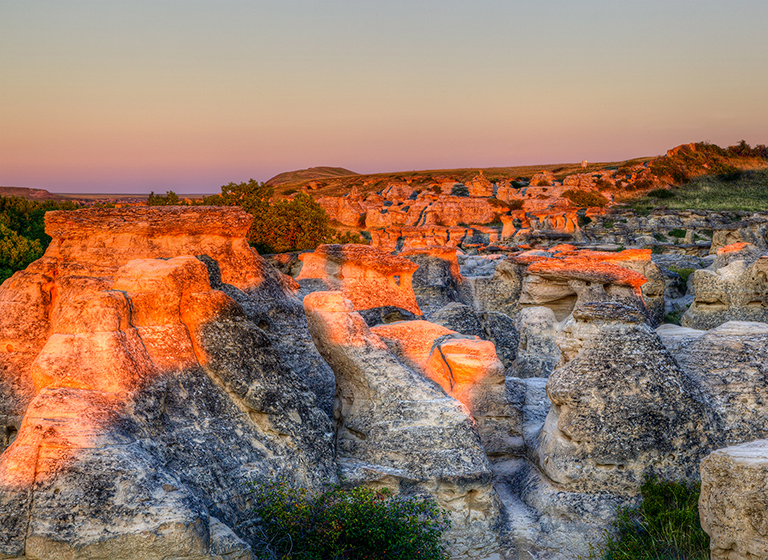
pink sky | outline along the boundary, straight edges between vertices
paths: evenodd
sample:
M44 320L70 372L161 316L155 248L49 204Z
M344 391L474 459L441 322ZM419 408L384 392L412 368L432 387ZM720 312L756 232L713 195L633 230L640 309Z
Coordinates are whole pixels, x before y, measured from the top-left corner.
M768 3L761 0L527 2L479 0L341 1L72 1L4 0L0 5L0 185L29 186L59 192L215 192L228 181L265 180L282 171L329 164L363 172L612 160L659 154L676 145L703 139L726 146L744 139L751 144L768 144Z

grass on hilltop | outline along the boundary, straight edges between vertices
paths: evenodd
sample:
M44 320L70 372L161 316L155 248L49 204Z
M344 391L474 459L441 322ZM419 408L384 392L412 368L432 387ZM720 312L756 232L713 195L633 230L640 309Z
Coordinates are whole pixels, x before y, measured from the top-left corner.
M759 169L720 175L701 176L687 183L668 190L659 189L651 191L642 197L628 203L629 207L641 214L647 214L650 210L661 207L678 210L695 209L717 211L768 211L768 169Z

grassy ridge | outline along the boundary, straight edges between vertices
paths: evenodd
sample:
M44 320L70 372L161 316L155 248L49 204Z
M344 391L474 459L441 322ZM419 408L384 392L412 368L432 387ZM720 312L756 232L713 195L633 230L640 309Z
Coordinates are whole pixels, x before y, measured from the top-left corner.
M768 169L759 169L724 175L712 175L698 177L687 183L666 191L652 191L636 200L628 202L628 206L640 213L646 213L652 209L662 207L679 210L695 209L717 211L768 211Z

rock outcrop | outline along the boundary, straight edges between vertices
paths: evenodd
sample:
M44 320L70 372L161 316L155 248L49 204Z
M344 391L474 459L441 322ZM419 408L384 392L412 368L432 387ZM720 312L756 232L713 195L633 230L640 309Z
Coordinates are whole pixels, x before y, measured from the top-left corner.
M701 462L701 491L699 505L702 528L710 535L711 560L755 560L768 558L768 440L760 440L714 451Z
M290 282L269 269L244 239L252 218L237 208L167 208L50 212L46 217L47 232L54 238L44 257L0 286L0 339L5 340L0 358L3 383L0 399L6 446L0 460L0 553L10 557L49 559L121 557L210 559L224 557L250 559L247 483L284 474L294 484L316 489L336 477L331 423L304 379L288 368L264 332L248 319L241 306L222 290L213 289L209 267L215 266L218 281L259 305L259 296L290 301Z
M614 302L593 304L590 314L601 318L603 324L575 357L549 377L547 392L552 405L541 434L537 454L542 471L563 489L578 492L608 492L618 495L633 495L645 476L653 474L665 479L696 478L699 461L717 441L710 412L698 389L685 375L666 351L653 330L630 313L618 313Z
M768 256L754 246L746 243L738 243L720 248L715 261L709 269L696 270L693 274L694 301L681 318L681 325L697 329L710 329L731 320L768 322Z
M409 260L385 253L369 246L348 244L350 245L321 245L313 253L303 253L299 257L304 264L297 279L301 285L313 291L318 290L341 291L352 303L356 311L362 312L371 324L402 319L404 311L411 318L422 315L412 287L412 276L419 266Z
M303 299L310 329L316 345L336 374L339 394L335 413L336 431L336 454L341 473L348 482L389 488L397 492L430 492L452 515L452 555L477 554L485 548L494 548L493 529L499 521L498 499L491 483L492 476L489 463L467 409L458 401L448 396L439 386L400 363L380 338L373 333L341 292L314 292ZM427 340L414 341L432 346ZM460 379L465 387L468 380Z
M725 443L729 445L746 442L758 438L768 437L768 338L768 323L731 321L709 331L697 331L683 328L660 330L661 339L685 373L699 388L713 411Z

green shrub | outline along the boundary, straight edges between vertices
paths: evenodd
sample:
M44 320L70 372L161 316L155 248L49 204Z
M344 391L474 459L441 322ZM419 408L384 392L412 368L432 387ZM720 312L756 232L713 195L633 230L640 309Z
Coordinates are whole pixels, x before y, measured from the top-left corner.
M538 179L536 186L551 186L551 182L549 180L545 179L540 179L539 181Z
M570 200L574 205L582 207L604 207L608 204L608 200L606 198L599 194L591 192L578 190L573 190L569 189L569 190L564 191L562 196Z
M699 522L698 501L700 490L700 484L689 484L682 482L658 481L654 479L647 479L641 487L642 502L637 509L628 508L621 510L613 524L613 530L607 535L604 543L593 548L588 558L606 560L709 560L709 537L702 529Z
M669 270L676 273L680 276L684 283L687 283L690 276L696 269L690 268L679 268L671 266Z
M668 240L664 234L657 232L656 231L653 235L654 239L655 239L660 242L667 242Z
M615 223L615 221L611 219L607 219L603 221L603 227L609 229L613 228Z
M446 546L441 537L450 524L445 513L429 498L393 496L387 489L379 491L363 487L345 490L339 485L328 485L325 491L314 495L302 489L293 489L283 480L255 485L253 495L254 511L260 520L258 536L254 540L253 547L257 558L267 560L408 560L416 558L431 560L448 559Z
M660 199L669 199L674 198L675 194L671 191L663 188L655 189L647 193L648 197Z
M681 239L685 237L686 235L686 230L676 228L668 232L669 236Z

